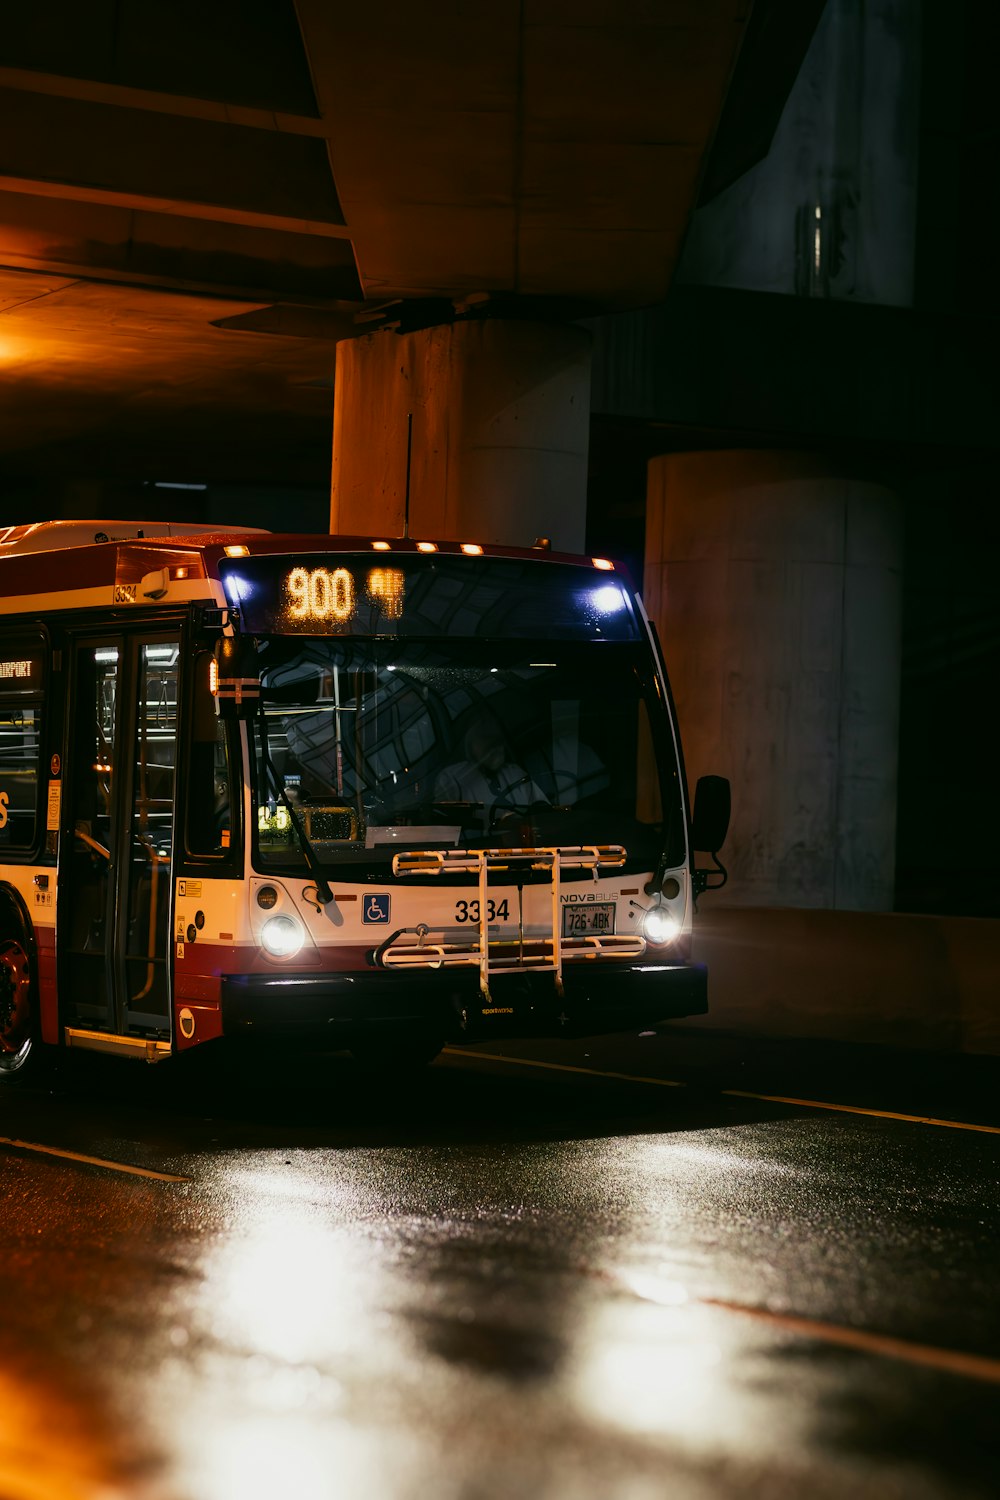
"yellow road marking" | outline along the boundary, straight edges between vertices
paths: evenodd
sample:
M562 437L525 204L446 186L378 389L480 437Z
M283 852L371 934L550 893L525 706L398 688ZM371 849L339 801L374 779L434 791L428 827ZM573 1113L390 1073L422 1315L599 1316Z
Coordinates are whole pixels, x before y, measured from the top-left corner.
M1000 1383L1000 1359L917 1343L907 1340L805 1317L775 1313L762 1309L712 1298L701 1298L698 1303L758 1320L802 1337L831 1343L890 1358L930 1367L988 1382Z
M684 1088L689 1086L682 1082L653 1077L646 1077L616 1072L599 1070L522 1058L476 1052L470 1049L457 1048L449 1045L444 1050L447 1054L477 1059L485 1059L524 1066L649 1084L665 1087Z
M1000 1126L957 1121L793 1097L764 1094L734 1089L714 1090L720 1095L807 1108L854 1114L933 1126L1000 1135ZM444 1050L450 1055L483 1059L509 1064L652 1085L669 1088L689 1088L690 1084L680 1081L594 1069L517 1057L483 1053L449 1046Z
M121 1173L129 1174L166 1182L191 1182L189 1177L177 1174L163 1172L101 1158L43 1144L0 1136L0 1145L23 1151L44 1154L96 1166Z
M985 1133L1000 1134L1000 1127L996 1126L888 1111L858 1106L851 1106L835 1103L753 1093L731 1089L719 1091L731 1097L746 1098L832 1111L858 1114L913 1123Z

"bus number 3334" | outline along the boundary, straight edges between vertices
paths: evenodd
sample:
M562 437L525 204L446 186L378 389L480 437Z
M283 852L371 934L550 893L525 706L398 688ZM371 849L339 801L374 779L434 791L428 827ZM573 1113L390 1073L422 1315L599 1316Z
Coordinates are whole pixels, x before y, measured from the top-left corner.
M456 904L455 919L457 923L473 922L478 923L481 919L481 909L479 900L466 901L460 899ZM505 899L498 903L490 899L487 904L487 921L492 922L496 921L505 922L509 920L509 900Z

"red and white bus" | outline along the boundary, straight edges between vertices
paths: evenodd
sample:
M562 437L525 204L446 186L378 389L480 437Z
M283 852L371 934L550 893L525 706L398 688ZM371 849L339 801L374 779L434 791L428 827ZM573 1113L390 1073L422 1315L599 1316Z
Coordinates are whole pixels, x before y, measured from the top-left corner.
M135 522L49 522L0 532L0 1078L24 1074L56 1048L85 1048L153 1061L229 1036L401 1058L433 1055L449 1039L620 1031L706 1010L706 973L691 961L692 911L703 873L695 871L679 740L659 648L637 595L610 561L467 543L272 534ZM696 847L717 850L728 818L728 784L706 777Z

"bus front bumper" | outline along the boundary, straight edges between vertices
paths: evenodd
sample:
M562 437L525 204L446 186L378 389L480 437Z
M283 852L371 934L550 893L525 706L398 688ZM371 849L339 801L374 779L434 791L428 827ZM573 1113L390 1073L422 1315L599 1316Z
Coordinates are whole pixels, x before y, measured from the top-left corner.
M480 993L477 970L451 970L444 973L395 972L377 969L320 975L241 975L222 979L223 1035L340 1047L376 1033L423 1034L454 1041L497 1036L593 1035L654 1026L660 1022L707 1012L707 972L703 965L659 963L647 960L628 964L577 964L564 970L564 994L558 995L551 974L505 974L491 979L489 1000Z

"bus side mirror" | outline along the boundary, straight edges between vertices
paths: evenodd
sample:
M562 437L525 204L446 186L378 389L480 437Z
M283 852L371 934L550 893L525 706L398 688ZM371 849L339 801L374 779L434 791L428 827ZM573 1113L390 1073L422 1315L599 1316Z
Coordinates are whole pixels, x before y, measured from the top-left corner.
M696 785L691 834L692 849L708 852L712 856L714 869L694 869L694 893L696 898L704 891L718 889L727 882L728 873L718 857L718 851L725 839L731 817L731 791L728 779L716 776L704 776L699 779ZM722 878L712 880L713 874Z
M214 648L214 683L212 691L215 698L217 716L224 720L248 720L257 716L260 699L260 681L258 656L253 640L240 636L220 637Z
M731 795L730 784L727 778L716 776L704 776L699 778L696 786L691 835L692 848L710 853L714 856L723 844L728 830L731 814Z

